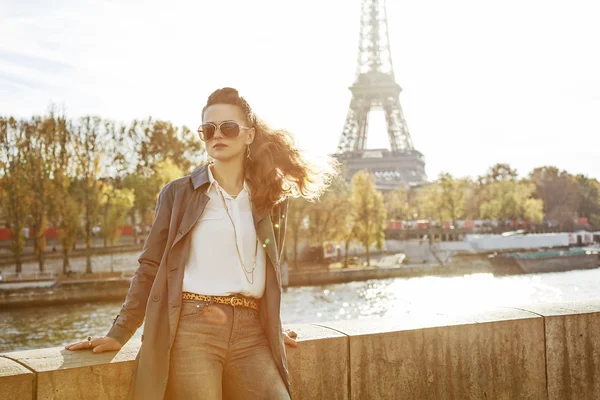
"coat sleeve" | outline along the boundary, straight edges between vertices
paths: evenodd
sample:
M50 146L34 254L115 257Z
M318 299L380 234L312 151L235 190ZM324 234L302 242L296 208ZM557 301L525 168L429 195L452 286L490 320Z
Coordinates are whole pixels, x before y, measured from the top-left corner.
M139 265L131 281L129 291L118 315L114 318L112 326L106 336L114 338L123 345L127 342L144 321L147 301L167 243L173 202L172 195L168 190L169 184L160 191L155 210L155 218L138 260Z

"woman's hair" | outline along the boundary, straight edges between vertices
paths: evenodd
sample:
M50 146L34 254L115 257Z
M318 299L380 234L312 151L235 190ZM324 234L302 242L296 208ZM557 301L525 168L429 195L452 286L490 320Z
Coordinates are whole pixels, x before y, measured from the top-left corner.
M236 89L226 87L215 91L209 96L206 104L202 111L202 116L209 106L216 104L228 104L238 106L244 113L249 127L255 128L255 137L250 146L250 159L246 158L245 173L251 184L251 196L258 209L271 211L274 206L288 197L302 197L309 201L313 201L321 196L337 172L338 161L328 157L324 163L318 163L310 160L297 148L292 134L285 130L271 128L263 121L256 117L247 101L241 97Z

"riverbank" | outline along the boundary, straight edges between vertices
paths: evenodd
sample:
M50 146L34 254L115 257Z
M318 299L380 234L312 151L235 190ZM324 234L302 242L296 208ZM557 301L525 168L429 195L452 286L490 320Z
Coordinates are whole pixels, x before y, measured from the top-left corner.
M0 308L16 308L32 306L49 305L103 301L123 300L126 296L130 285L130 278L120 277L120 273L116 273L112 276L84 275L78 279L68 279L21 282L8 282L0 283ZM287 286L292 287L321 285L373 279L381 279L408 276L411 272L424 274L433 272L435 268L429 268L425 266L421 272L413 268L398 267L392 268L359 268L329 271L313 271L309 273L290 273ZM10 285L20 285L22 287L10 288Z
M18 308L34 306L44 306L104 301L121 301L125 299L130 286L132 271L127 274L120 272L103 272L91 274L82 274L68 278L63 276L58 279L33 281L13 281L0 283L0 308ZM479 274L497 275L497 272L486 259L472 259L455 262L444 265L434 264L410 264L395 266L350 267L346 268L313 268L309 270L293 271L283 275L283 282L284 290L288 288L320 286L375 280L381 280L397 278L441 277L458 277ZM515 274L498 274L500 276Z
M49 305L103 301L123 300L126 296L129 289L131 274L127 276L120 272L106 273L83 274L69 278L63 276L54 280L9 281L0 283L0 308L17 308L30 306ZM443 266L432 264L426 264L391 266L383 267L379 266L321 269L312 268L299 271L292 271L284 275L284 287L315 286L391 278L405 278L427 276L458 276L479 273L487 273L491 271L489 262L473 262Z
M555 400L600 398L600 365L595 358L600 352L600 339L596 333L600 328L600 302L525 304L515 307L496 307L465 313L460 310L453 314L438 310L403 319L387 318L325 322L314 324L284 324L298 333L298 348L286 348L293 398L312 399L481 399L538 399ZM55 398L124 399L133 373L134 361L141 345L139 338L133 338L119 351L94 354L88 350L73 352L57 347L0 354L0 398L20 400Z
M92 257L96 256L136 252L141 252L143 245L141 244L124 244L108 247L98 246L90 247L89 252ZM47 250L44 254L44 258L46 262L50 260L60 260L62 264L63 254L59 251L55 251ZM14 256L10 255L6 255L0 258L0 267L4 268L9 267L14 267L16 263ZM88 250L84 248L78 248L70 253L69 260L73 261L75 259L81 258L85 259ZM32 263L37 264L38 262L37 256L33 254L26 254L21 257L21 263Z
M124 300L129 289L130 283L130 279L115 278L93 279L84 279L64 281L56 283L51 287L22 288L11 290L0 290L0 308L4 309L28 307L56 305L89 302Z
M382 266L340 268L324 270L315 270L303 272L294 272L289 274L287 285L288 287L311 286L325 285L358 281L364 281L374 279L401 278L406 278L428 276L456 276L480 273L492 273L490 263L482 262L477 262L470 264L464 263L448 265L443 266L438 264L405 264L398 266L394 266L380 267Z

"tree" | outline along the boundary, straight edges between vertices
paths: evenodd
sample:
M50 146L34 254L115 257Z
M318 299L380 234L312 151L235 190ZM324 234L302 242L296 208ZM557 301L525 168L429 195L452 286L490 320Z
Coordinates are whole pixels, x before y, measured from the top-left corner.
M78 191L84 212L84 232L86 243L86 273L92 273L91 251L92 243L92 227L98 223L101 201L101 183L99 179L103 174L104 166L105 146L108 142L106 133L101 128L101 118L87 116L79 119L77 123L70 126L73 133L73 142L78 182Z
M24 123L28 139L24 144L24 151L27 156L27 180L30 186L31 200L30 214L31 226L33 230L33 241L39 265L39 270L44 271L46 243L46 231L48 227L49 209L55 195L53 181L56 177L61 147L59 137L64 129L64 116L58 115L51 109L50 114L42 117L35 117Z
M488 200L482 203L481 208L481 217L486 218L500 220L506 220L525 219L539 224L543 218L543 202L539 199L532 198L535 192L535 186L530 183L511 180L504 180L489 183L486 187L487 196Z
M376 190L374 179L365 171L360 171L353 176L351 182L351 197L352 213L355 226L355 231L356 237L366 249L367 263L368 267L370 264L370 248L374 243L378 249L382 249L385 237L385 231L386 213L382 194Z
M341 241L344 243L345 251L343 265L345 269L348 265L349 247L352 240L356 239L356 224L354 220L352 212L351 193L351 189L344 179L340 177L342 179L336 179L337 184L333 185L339 199L336 206L335 214L336 216L332 224L331 239L337 241Z
M453 224L458 220L464 218L465 204L465 196L468 185L468 181L465 179L454 179L450 173L441 173L438 179L440 196L441 208L445 213L445 217L449 218Z
M69 194L69 189L67 186L62 193L60 206L51 214L53 223L58 230L58 240L62 247L63 259L63 274L67 273L70 267L69 257L76 240L78 234L81 230L81 207L72 195Z
M107 185L104 190L104 201L107 205L106 209L105 222L102 228L102 233L109 245L114 245L117 243L124 225L126 216L133 206L134 202L134 193L129 189L114 189Z
M298 245L300 240L304 235L306 229L304 221L307 216L307 209L309 205L308 201L301 197L299 198L290 198L289 203L287 221L287 231L286 236L289 235L292 241L293 258L294 266L298 270Z
M26 156L24 152L24 144L27 140L25 126L13 118L7 118L0 117L0 182L3 192L8 195L2 197L2 208L6 214L9 228L12 233L12 239L11 249L15 257L16 273L22 273L22 264L21 257L25 244L23 229L25 228L30 206L31 196L28 189L26 166Z
M347 185L342 177L338 176L332 180L328 189L318 201L309 203L305 211L307 218L306 236L310 244L320 249L323 249L325 242L332 240L340 228L345 224L346 216L343 210L344 204L348 202L348 198Z
M55 121L56 141L55 153L53 155L53 178L51 188L52 194L49 198L49 221L58 231L58 240L61 245L63 258L63 274L67 273L70 267L69 257L77 237L81 230L81 206L76 198L74 181L75 173L75 164L73 154L72 133L68 128L66 117L57 114Z
M465 180L466 184L465 189L464 212L464 218L469 219L480 219L480 214L481 204L487 199L485 198L486 194L485 186L481 177L475 181L469 180Z
M479 217L500 220L525 219L540 223L543 216L539 208L544 206L541 201L535 201L532 197L536 188L525 182L519 182L517 170L512 168L507 164L499 163L492 166L485 175L479 177L471 192L471 197L467 200L471 215L476 211L479 205Z
M440 223L444 220L445 216L444 208L442 203L441 188L440 184L437 181L419 188L416 193L416 199L417 203L415 213L418 219L427 219L440 222Z
M151 215L154 211L154 205L161 188L165 186L168 182L183 176L183 172L174 162L167 158L167 159L159 161L155 167L155 171L148 177L135 176L133 179L135 186L132 188L135 195L134 207L137 206L140 215L145 225L150 225L155 216ZM139 196L139 202L137 200Z
M411 205L410 202L409 190L405 186L401 186L396 189L385 194L384 195L384 202L386 209L386 214L391 218L401 220L408 220L412 219Z
M510 167L509 164L503 163L498 163L489 168L488 172L480 178L481 183L485 185L490 183L504 181L513 181L517 180L518 176L517 170Z
M141 121L134 120L127 132L132 144L136 161L132 163L135 167L137 172L146 177L156 171L155 167L161 162L169 159L181 170L187 173L198 164L204 154L204 146L197 134L186 127L177 128L171 122L149 119Z
M137 234L138 216L149 224L152 218L147 215L153 211L157 196L162 186L171 180L182 176L198 164L204 153L204 147L197 135L185 127L179 129L164 121L155 121L149 118L142 121L134 120L128 128L123 130L123 148L128 150L121 155L131 167L124 176L123 186L133 190L135 194L135 202L130 214L134 228L134 239L137 244Z
M579 217L587 217L590 223L597 228L600 228L600 182L597 180L580 174L575 177L579 185L581 201L578 210Z
M542 200L544 204L544 214L547 219L558 221L563 227L572 227L575 215L579 208L581 201L580 187L578 181L571 175L564 171L560 171L557 167L547 166L534 169L529 176L530 181L535 184L536 192L536 197Z

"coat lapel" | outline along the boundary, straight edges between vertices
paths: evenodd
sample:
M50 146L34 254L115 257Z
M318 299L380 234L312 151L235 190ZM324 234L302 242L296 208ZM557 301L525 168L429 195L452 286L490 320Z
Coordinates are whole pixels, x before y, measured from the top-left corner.
M204 192L196 189L192 194L188 202L187 202L183 216L179 225L178 231L171 247L175 246L192 228L196 223L201 215L209 199L208 195Z
M197 222L205 207L209 199L208 195L203 191L197 189L209 181L208 177L208 173L206 169L206 165L202 165L191 173L191 180L194 189L189 197L183 206L184 208L183 215L178 225L178 230L175 238L171 246L171 249L186 235Z

